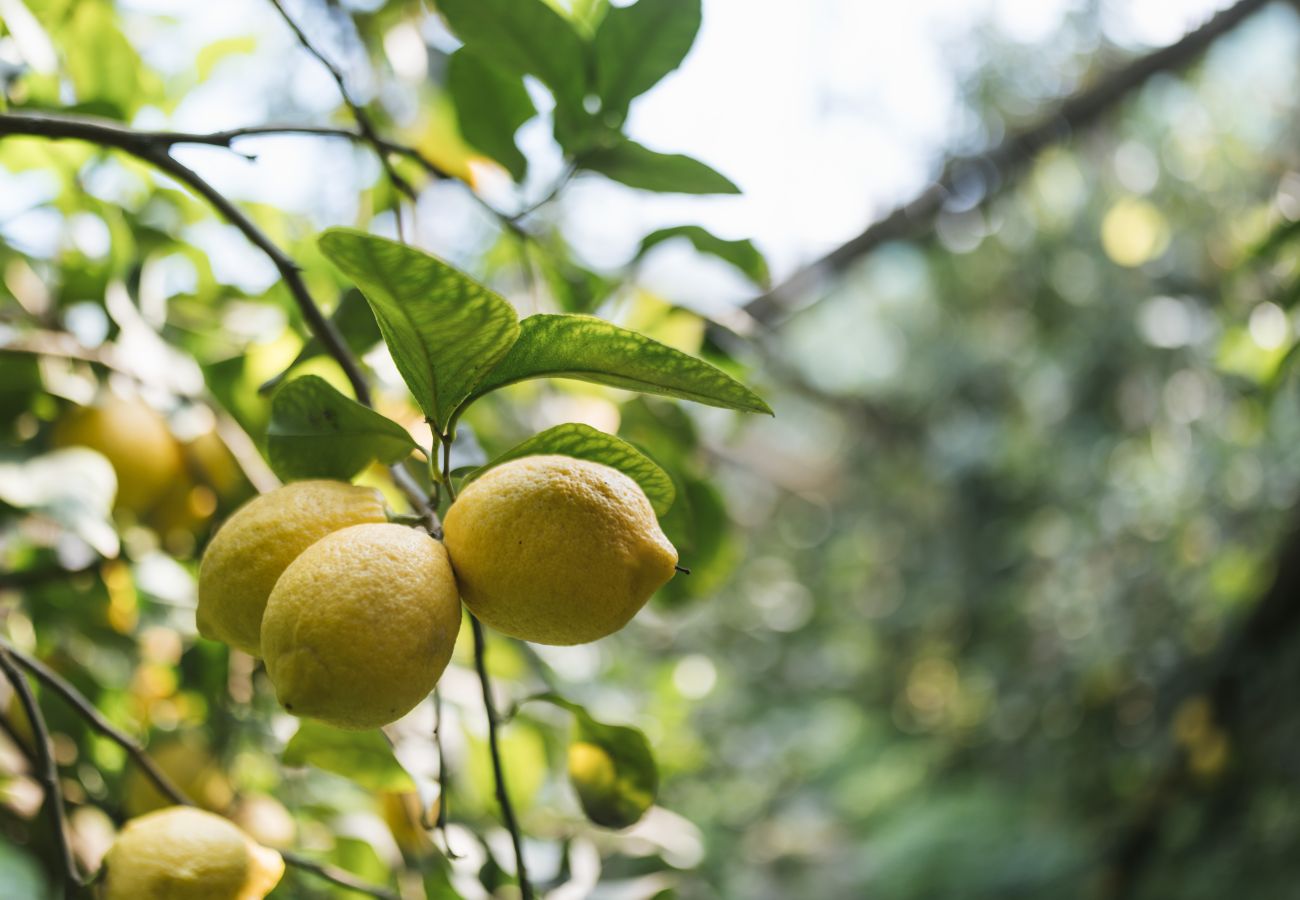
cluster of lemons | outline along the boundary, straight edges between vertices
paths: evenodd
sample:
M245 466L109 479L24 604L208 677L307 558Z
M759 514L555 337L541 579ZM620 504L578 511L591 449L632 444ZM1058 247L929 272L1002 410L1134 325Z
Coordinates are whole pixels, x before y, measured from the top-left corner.
M281 705L288 711L349 729L376 728L401 718L430 693L449 662L461 620L461 601L487 625L513 637L551 645L594 641L620 629L674 573L678 554L661 530L649 500L636 482L612 467L566 456L536 455L493 468L466 488L444 517L442 542L417 528L392 522L377 490L321 479L291 483L253 499L234 513L211 540L200 565L197 623L201 634L262 658ZM106 859L108 897L227 897L250 900L262 897L278 882L284 861L219 816L174 806L131 821Z

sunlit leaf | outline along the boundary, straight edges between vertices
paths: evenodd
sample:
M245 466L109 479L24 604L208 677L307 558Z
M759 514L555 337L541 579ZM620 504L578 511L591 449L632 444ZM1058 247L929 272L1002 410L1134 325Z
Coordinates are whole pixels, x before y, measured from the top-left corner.
M272 467L282 479L325 478L349 480L375 460L388 464L399 462L418 447L406 429L377 412L343 395L318 376L308 375L289 382L276 393L272 403L271 420L267 430L267 452Z
M659 244L678 238L686 239L700 252L714 256L732 265L756 284L765 285L769 279L769 271L765 258L750 240L729 240L718 237L702 227L694 225L684 225L660 229L643 238L635 258L640 259Z
M415 791L415 782L394 756L392 749L380 731L344 731L310 720L303 720L283 751L282 760L286 766L313 766L348 778L365 788L378 791Z
M73 5L73 13L63 37L67 45L73 49L65 53L66 63L79 105L98 114L128 120L144 99L141 88L141 62L139 56L120 30L112 5L98 0L84 0Z
M318 240L325 255L356 283L368 300L396 365L421 408L439 430L446 429L460 404L509 349L519 332L518 316L506 301L465 274L423 251L355 230L337 228L326 231Z
M634 188L665 193L712 194L736 194L741 192L734 183L704 163L685 155L659 153L629 140L625 140L610 147L589 151L581 156L579 163L582 168L602 174L611 179Z
M701 22L701 0L638 0L633 5L609 9L601 21L593 40L597 92L602 99L604 109L622 119L633 99L647 91L680 64L693 44Z
M515 144L514 135L519 127L535 115L537 111L525 88L520 76L498 68L467 48L460 48L448 60L447 84L455 104L461 132L466 141L504 166L516 181L522 181L526 175L527 160Z
M27 460L0 461L0 502L49 517L78 536L103 556L112 557L118 554L119 542L111 521L111 511L117 489L116 475L109 461L96 451L81 446L53 451Z
M631 445L614 436L580 423L566 423L543 431L504 453L471 474L465 481L471 481L495 467L511 460L534 455L553 454L564 455L604 464L623 472L639 484L654 508L657 515L664 515L673 504L674 490L671 478L655 462Z
M544 314L527 318L521 323L518 340L495 368L480 383L470 400L497 388L523 380L542 377L572 378L640 392L671 396L720 407L771 414L771 408L751 390L712 365L639 334L594 317Z
M550 88L561 101L578 104L586 89L586 46L571 22L542 0L439 0L437 7L455 33L471 48L514 73L534 75Z

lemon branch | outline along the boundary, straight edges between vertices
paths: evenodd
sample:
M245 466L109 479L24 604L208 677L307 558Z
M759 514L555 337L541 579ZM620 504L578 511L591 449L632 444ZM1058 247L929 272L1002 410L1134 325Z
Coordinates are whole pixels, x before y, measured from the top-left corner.
M74 897L86 883L80 873L68 839L66 817L58 770L47 725L30 687L6 645L0 647L0 667L16 694L32 728L34 737L35 769L44 789L44 800L55 844L64 868L65 896Z
M62 802L48 734L43 716L22 676L19 666L56 693L80 714L94 730L118 744L164 796L177 805L196 806L192 799L177 787L150 756L140 742L109 722L90 701L65 679L36 658L24 653L0 637L0 668L17 691L37 738L37 762L47 789L47 803L57 799L58 832L55 839L60 840L68 870L81 883L66 840ZM381 900L400 900L396 893L384 887L368 883L339 868L313 860L293 851L281 850L280 854L287 864L335 884Z

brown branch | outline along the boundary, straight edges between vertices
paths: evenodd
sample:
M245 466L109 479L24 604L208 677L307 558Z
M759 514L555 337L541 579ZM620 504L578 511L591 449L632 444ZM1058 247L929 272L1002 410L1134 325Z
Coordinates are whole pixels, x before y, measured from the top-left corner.
M482 625L471 612L469 616L474 639L475 665L480 680L489 729L489 746L494 772L496 797L500 806L503 821L510 835L516 860L516 872L519 884L521 900L531 900L535 896L526 871L522 842L522 834L508 792L498 740L499 719L492 693L486 665L486 642Z
M54 840L65 875L65 894L71 898L86 883L80 873L69 841L65 810L57 763L54 757L51 739L43 714L24 675L14 660L15 652L5 644L0 644L0 667L16 694L32 728L34 739L34 767L44 789L44 801Z
M1191 64L1218 39L1271 1L1267 0L1240 0L1176 42L1139 58L1099 78L1093 85L1069 97L1031 127L1007 135L1000 143L983 153L951 159L943 167L938 178L919 195L880 218L855 237L795 271L780 284L748 301L743 308L756 321L770 327L794 310L797 301L877 247L890 241L920 237L929 232L933 221L963 179L973 173L981 174L987 183L1004 185L1034 160L1041 151L1090 126L1157 74L1181 70Z
M135 763L164 796L177 805L196 806L193 800L177 787L150 757L141 743L109 722L88 699L66 680L39 660L19 650L0 637L0 666L7 674L15 662L60 696L80 714L92 728L124 749ZM364 882L342 869L312 860L293 851L278 851L289 865L311 872L328 881L383 900L398 900L398 895L389 889ZM35 729L39 716L39 709L35 716L28 710ZM41 732L37 730L38 748L41 743Z

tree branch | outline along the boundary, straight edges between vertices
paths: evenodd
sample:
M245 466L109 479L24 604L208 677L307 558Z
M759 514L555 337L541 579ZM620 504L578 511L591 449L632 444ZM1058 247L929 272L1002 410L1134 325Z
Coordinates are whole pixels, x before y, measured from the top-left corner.
M8 676L11 668L22 679L15 662L60 696L82 716L93 729L122 747L163 795L176 805L197 806L157 765L138 741L109 722L88 699L66 680L36 658L24 653L0 637L0 667ZM296 852L281 850L280 854L290 866L311 872L332 883L384 900L398 900L398 895L389 889L362 881L345 870L312 860ZM27 709L37 735L38 750L42 742L44 720ZM43 741L48 749L48 738Z
M31 726L34 738L35 768L44 789L44 801L56 847L65 873L65 894L70 897L86 884L80 873L68 839L66 817L57 764L54 757L50 735L44 717L26 680L16 663L7 644L0 644L0 668L16 693Z
M771 326L794 310L796 302L831 277L845 270L850 264L886 242L919 237L929 232L933 221L964 178L977 173L989 187L985 200L1034 160L1041 151L1068 138L1072 134L1091 125L1157 74L1179 70L1191 64L1218 39L1271 1L1267 0L1240 0L1176 42L1137 59L1101 77L1094 85L1069 97L1031 127L1007 135L999 144L980 154L949 159L936 181L911 200L880 218L855 237L795 271L780 284L748 301L743 308L759 324Z
M498 740L498 728L499 722L486 665L486 643L482 625L474 615L469 614L474 639L475 665L482 687L483 698L488 720L489 732L489 745L495 780L496 797L500 806L503 821L510 835L516 860L516 872L519 883L521 900L531 900L535 896L526 871L522 842L522 834L508 792Z

